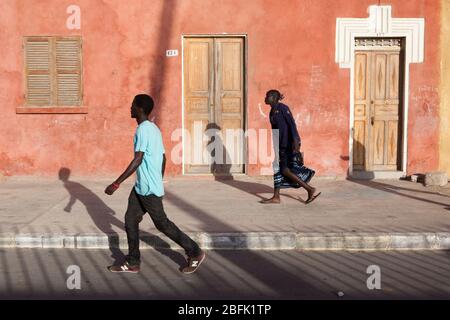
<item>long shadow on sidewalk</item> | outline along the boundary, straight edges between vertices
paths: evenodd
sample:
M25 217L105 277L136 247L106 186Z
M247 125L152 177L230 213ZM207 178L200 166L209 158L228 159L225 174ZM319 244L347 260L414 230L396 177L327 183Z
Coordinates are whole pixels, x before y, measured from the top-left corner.
M236 180L233 175L232 164L234 162L229 153L220 135L221 127L215 123L209 123L206 128L205 133L209 140L207 144L207 149L211 156L212 162L210 165L210 172L213 174L215 181L222 183L226 185L260 198L260 202L267 199L259 194L273 194L274 188L265 184ZM282 196L304 203L305 201L300 197L296 197L282 192ZM217 148L222 148L222 157L218 154L216 154ZM218 164L216 160L220 160Z
M446 210L450 210L450 202L447 203L435 201L420 197L412 195L405 194L398 191L408 191L412 192L423 193L423 191L418 190L399 187L371 180L359 180L347 178L348 181L364 186L396 195L428 203L443 206ZM439 195L438 193L434 195Z
M218 254L225 260L230 263L230 266L223 265L224 268L231 269L241 269L252 275L257 279L270 287L279 294L283 293L277 289L277 279L266 277L257 270L264 267L265 271L265 274L275 274L283 271L282 267L276 264L272 261L259 254L253 250L246 250L246 256L251 262L251 264L244 264L238 259L229 255L224 251L217 251ZM221 230L233 230L232 222L228 223L224 222L210 214L206 211L197 206L190 203L171 192L166 190L165 193L166 194L165 199L180 210L184 212L194 219L203 222L201 229L206 229L206 225L208 221L216 226ZM285 272L285 278L287 283L294 283L301 288L309 291L311 295L318 294L319 292L318 288L303 280L304 275L291 272ZM221 243L220 238L216 244L213 239L212 247L220 247ZM239 213L236 213L236 219L239 219ZM295 288L291 289L295 291Z
M70 212L71 206L78 200L84 204L95 225L111 239L111 235L118 237L118 233L113 230L113 225L124 231L123 223L114 217L115 212L110 208L93 192L78 182L70 181L70 169L65 168L61 168L59 174L60 180L62 180L71 197L65 211ZM237 259L224 254L219 255L231 265L225 264L221 265L224 269L236 276L239 277L239 268L252 275L257 279L270 287L279 295L283 294L282 290L277 288L277 279L266 277L261 273L254 271L263 266L267 272L266 274L285 272L285 278L288 283L295 283L303 289L307 290L313 294L319 294L319 289L302 279L304 275L286 271L280 266L253 251L247 250L247 257L252 261L251 265L243 263ZM233 230L232 224L224 223L200 208L187 202L170 192L166 192L166 199L171 202L180 210L185 212L190 215L193 219L202 220L204 225L208 220L217 225L222 230ZM169 244L157 236L152 236L156 241L146 242L142 235L150 236L150 234L141 232L141 239L146 243L162 254L165 255L181 267L186 265L186 261L182 254L170 249ZM113 258L117 261L123 260L124 255L117 245L118 244L110 241L109 246ZM202 280L205 276L200 273L199 276ZM216 243L215 246L220 245L220 243ZM248 286L253 286L250 282Z
M108 236L109 246L110 251L115 264L123 261L125 256L119 248L119 242L118 244L119 234L113 229L113 225L124 231L125 231L124 223L115 217L116 212L106 205L95 193L78 182L70 181L69 179L71 171L67 168L61 168L59 172L59 179L64 182L64 186L70 195L70 199L63 211L70 213L73 205L78 200L85 206L87 211L95 224L100 230ZM140 236L141 240L162 254L168 257L181 267L186 266L186 260L181 253L175 251L170 249L170 245L158 236L140 230Z
M351 177L348 171L347 174L347 180L353 183L372 188L381 191L404 197L411 199L433 204L445 206L443 207L447 210L450 210L450 202L446 203L435 201L412 195L405 194L398 191L403 191L419 193L423 193L430 194L431 192L412 189L405 188L391 185L379 182L373 180L375 176L373 171L367 171L367 180L359 180ZM353 149L359 154L356 158L360 166L366 167L366 159L365 161L366 153L365 146L355 139ZM436 194L437 195L447 197L446 195Z

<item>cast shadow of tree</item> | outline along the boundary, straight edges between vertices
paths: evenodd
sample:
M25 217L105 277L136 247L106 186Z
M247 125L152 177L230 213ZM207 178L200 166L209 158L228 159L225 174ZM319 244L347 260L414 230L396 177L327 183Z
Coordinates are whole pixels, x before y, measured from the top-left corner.
M65 188L69 193L70 199L63 211L70 213L73 206L78 199L85 207L93 222L102 232L108 236L109 246L111 253L111 257L115 260L114 264L123 262L125 256L119 247L119 234L113 228L113 226L125 231L124 223L115 217L116 213L109 207L92 191L88 188L77 182L69 180L70 176L71 170L67 168L61 168L59 171L59 179L62 181ZM181 253L171 249L169 244L158 236L140 230L140 237L142 241L170 259L174 262L178 264L180 268L186 266L186 260Z

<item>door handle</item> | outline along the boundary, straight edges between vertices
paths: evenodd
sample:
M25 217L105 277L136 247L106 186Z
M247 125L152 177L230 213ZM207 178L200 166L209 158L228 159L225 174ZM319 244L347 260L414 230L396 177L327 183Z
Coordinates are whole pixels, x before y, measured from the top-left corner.
M371 116L371 124L373 127L374 123L374 116Z

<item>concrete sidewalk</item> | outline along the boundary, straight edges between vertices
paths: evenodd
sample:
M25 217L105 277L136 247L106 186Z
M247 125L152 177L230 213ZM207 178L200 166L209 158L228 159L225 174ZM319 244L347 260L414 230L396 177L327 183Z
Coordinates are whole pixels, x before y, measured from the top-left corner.
M268 178L251 178L243 176L233 180L193 179L185 178L171 179L165 184L166 194L164 202L166 213L180 228L194 237L204 248L217 249L295 249L313 250L334 249L450 249L450 188L432 189L409 181L351 181L347 180L313 179L312 184L322 191L322 195L313 203L305 205L306 191L290 189L282 191L282 205L263 205L258 202L263 198L270 197L272 190L272 181ZM132 187L132 181L126 183L111 197L102 192L110 180L72 179L65 184L61 181L41 178L15 177L0 181L0 247L127 248L123 222L129 193ZM143 247L164 248L177 246L156 230L149 217L145 216L141 224Z

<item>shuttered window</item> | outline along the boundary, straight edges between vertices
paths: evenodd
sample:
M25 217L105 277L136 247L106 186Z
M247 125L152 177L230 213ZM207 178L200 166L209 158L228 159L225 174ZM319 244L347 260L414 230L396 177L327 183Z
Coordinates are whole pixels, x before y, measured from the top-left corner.
M26 37L24 42L25 58L26 90L26 106L80 106L82 103L82 67L81 44L81 37Z

